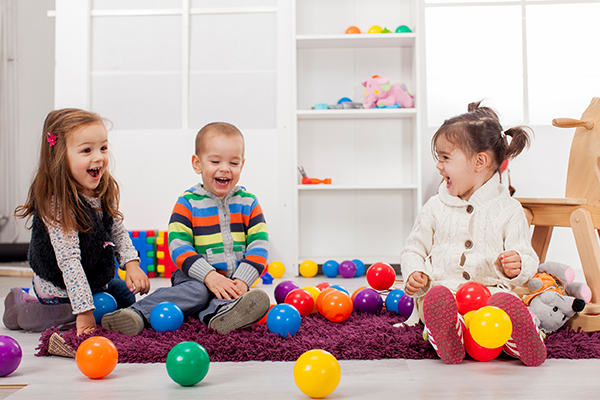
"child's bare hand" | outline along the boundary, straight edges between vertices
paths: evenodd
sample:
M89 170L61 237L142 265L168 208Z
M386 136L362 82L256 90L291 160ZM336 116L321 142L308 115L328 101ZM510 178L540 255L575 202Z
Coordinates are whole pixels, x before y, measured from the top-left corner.
M428 276L426 274L417 271L412 273L408 278L405 284L405 294L412 295L418 292L422 288L428 284L429 280Z
M248 285L243 281L239 279L235 279L234 282L236 286L240 289L241 295L245 294L249 289Z
M150 282L147 275L144 272L139 266L139 261L135 260L129 262L125 265L126 273L125 281L128 288L134 295L138 293L143 294L147 294L150 289Z
M516 277L520 274L521 270L521 260L520 256L515 250L510 250L500 254L497 261L501 266L506 276L511 279Z
M76 320L77 336L82 334L89 333L96 329L96 322L92 310L77 314Z
M242 293L239 287L230 279L226 277L215 271L210 271L206 276L204 282L208 289L219 299L226 299L228 300L237 299Z

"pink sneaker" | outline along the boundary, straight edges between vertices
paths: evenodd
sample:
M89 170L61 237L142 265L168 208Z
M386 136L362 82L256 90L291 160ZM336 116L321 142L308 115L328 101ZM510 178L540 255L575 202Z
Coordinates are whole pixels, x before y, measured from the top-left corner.
M547 354L546 348L543 339L543 335L536 325L528 309L522 301L517 297L508 293L496 293L490 297L487 304L490 306L495 306L505 311L511 319L513 329L512 334L508 341L503 348L506 353L517 358L521 359L524 364L528 366L539 366L545 361Z
M10 290L4 301L4 307L3 322L6 327L11 330L17 330L21 329L18 323L18 317L20 310L28 304L39 304L39 301L33 296L28 294L19 287L15 287Z
M443 286L435 286L426 293L423 304L423 310L425 322L425 326L424 333L426 333L430 342L443 362L447 364L458 364L465 358L464 339L464 324L459 316L456 301L454 296L449 289Z

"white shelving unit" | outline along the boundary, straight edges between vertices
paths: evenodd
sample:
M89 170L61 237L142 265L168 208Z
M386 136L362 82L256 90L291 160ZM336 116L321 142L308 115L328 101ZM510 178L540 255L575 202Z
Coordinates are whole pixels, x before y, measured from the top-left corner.
M294 7L295 15L295 110L293 143L296 168L302 166L310 178L332 178L332 185L303 185L299 174L296 189L295 204L297 240L294 269L307 258L321 264L330 259L340 262L347 259L360 259L367 265L379 261L398 264L400 252L411 229L420 205L421 191L418 71L418 36L413 33L365 34L344 35L346 28L353 25L365 32L375 24L393 31L400 25L407 25L414 33L417 21L417 0L356 0L352 2L337 0L297 0ZM312 109L316 103L336 104L344 96L356 102L363 102L363 83L373 75L389 77L391 83L403 82L415 97L415 109Z

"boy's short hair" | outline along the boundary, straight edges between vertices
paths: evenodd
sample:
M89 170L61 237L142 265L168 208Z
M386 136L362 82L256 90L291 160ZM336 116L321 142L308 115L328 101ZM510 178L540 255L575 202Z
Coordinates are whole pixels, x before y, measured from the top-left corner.
M199 156L204 148L205 143L210 134L221 135L228 137L233 137L239 135L242 139L244 141L243 135L239 129L233 125L225 122L214 122L206 125L198 132L196 137L195 144L195 154Z

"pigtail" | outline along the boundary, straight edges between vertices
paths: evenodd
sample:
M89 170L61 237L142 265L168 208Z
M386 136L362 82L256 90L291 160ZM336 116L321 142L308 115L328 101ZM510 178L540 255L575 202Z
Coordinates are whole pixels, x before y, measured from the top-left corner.
M507 136L510 136L511 138L510 144L508 144L504 152L504 159L511 159L515 157L521 153L525 149L529 148L533 134L533 132L530 127L524 126L519 126L508 129L503 133Z

